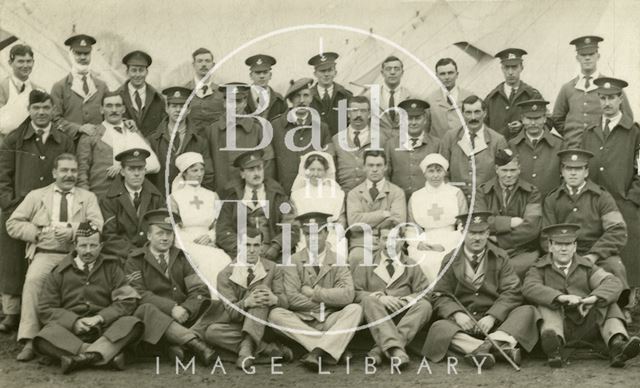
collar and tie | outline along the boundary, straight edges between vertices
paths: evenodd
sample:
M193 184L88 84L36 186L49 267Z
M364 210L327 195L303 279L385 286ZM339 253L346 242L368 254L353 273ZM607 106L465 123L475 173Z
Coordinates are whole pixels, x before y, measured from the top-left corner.
M60 200L59 221L62 222L67 222L68 220L68 202L66 196L71 193L69 191L55 190L60 194L61 198Z
M473 132L471 132L469 133L470 137L470 141L471 143L472 149L475 149L475 141L477 137L477 133Z
M257 207L259 204L258 195L257 193L257 189L252 189L252 202L254 207Z
M134 196L133 203L136 210L137 211L138 211L141 203L141 199L140 194L137 190L135 193L134 191Z
M86 75L82 75L82 83L83 83L82 87L83 93L86 95L84 96L88 96L89 92L89 88L87 80L87 75L85 74Z
M135 90L134 93L134 98L136 106L136 109L138 112L139 115L142 111L143 107L141 98L138 90Z
M453 100L451 96L447 95L446 98L447 103L451 106L453 106Z
M610 119L606 119L605 121L605 125L603 129L603 133L605 141L607 139L611 132L611 127L610 129L611 121Z
M589 89L591 85L590 81L592 77L589 75L588 75L584 77L585 79L585 89Z
M517 90L516 88L512 87L510 92L509 99L510 104L512 104L515 98L515 97Z
M379 194L379 190L377 187L378 182L372 182L372 186L369 190L369 192L371 196L372 201L375 201Z
M513 187L505 187L503 190L503 199L504 207L506 208L508 204L514 189Z
M395 107L395 100L394 98L395 90L389 90L390 98L389 96L388 107L391 108ZM396 112L395 110L391 110L389 113L391 121L394 122L395 122L396 118Z
M535 140L531 140L532 147L535 148L539 142L539 139L533 139Z
M393 264L393 260L391 258L387 258L389 259L386 259L386 269L388 273L390 278L393 278L393 276L395 272L395 268Z
M167 271L168 265L166 259L166 254L164 253L160 253L156 258L157 261L163 273L166 273Z
M123 128L120 126L114 126L113 129L117 132L121 134L123 133Z
M410 140L412 147L412 148L416 149L414 148L418 147L420 140L419 138L411 138Z
M202 86L201 90L202 95L205 95L207 93L208 89L208 84L207 86L206 84Z
M249 287L254 279L255 279L255 275L254 270L253 268L248 268L247 271L248 271L247 278L247 288L249 288Z
M360 148L361 146L361 142L359 136L361 132L362 131L356 130L354 132L354 138L353 140L356 147Z
M469 262L474 272L476 272L480 263L481 256L477 255L474 254Z
M19 92L20 94L25 91L26 87L26 83L22 83L19 89Z
M35 130L36 137L36 141L41 143L44 144L45 142L44 134L44 130L39 128Z
M331 95L330 97L327 87L326 89L325 87L324 92L322 99L322 102L325 107L327 107L330 105L331 101Z
M566 275L568 274L568 270L570 265L566 264L568 265L557 265L557 268Z

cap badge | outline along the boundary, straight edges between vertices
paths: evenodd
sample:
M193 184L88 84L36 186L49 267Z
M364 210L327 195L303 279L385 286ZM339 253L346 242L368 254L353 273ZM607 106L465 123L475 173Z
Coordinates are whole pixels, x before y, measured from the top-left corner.
M171 217L165 217L164 220L165 223L171 223Z
M321 62L324 62L328 59L323 55L321 55L320 58Z
M258 58L257 62L256 60L256 64L261 65L263 62L261 58Z
M475 216L473 219L473 223L476 223L477 224L482 222L482 218L479 216Z
M180 93L179 91L175 91L173 95L173 97L180 97Z
M577 161L578 159L578 155L574 154L572 154L570 159L573 161Z
M417 104L416 103L412 103L411 106L411 108L416 108L417 106Z
M607 81L604 85L604 88L611 88L611 84L608 82Z
M308 221L308 223L313 223L313 224L317 223L316 219L314 218L310 218Z
M566 229L562 229L561 232L563 234L567 234L568 232L568 230Z
M508 55L508 59L515 59L516 57L516 55L512 53L509 53Z
M81 39L80 46L87 46L87 42L83 39L82 41Z
M512 156L513 154L512 150L508 149L504 149L504 151L507 155Z
M591 39L587 37L586 39L585 37L584 43L588 44L591 43Z
M534 111L537 111L538 107L538 106L534 104L531 108L533 112Z
M138 156L140 155L140 152L136 150L136 151L133 152L133 156L137 157Z

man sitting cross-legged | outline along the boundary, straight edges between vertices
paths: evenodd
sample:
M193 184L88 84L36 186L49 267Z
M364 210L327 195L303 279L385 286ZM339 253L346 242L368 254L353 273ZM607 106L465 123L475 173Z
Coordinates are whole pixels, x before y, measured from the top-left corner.
M286 308L287 304L283 288L283 271L274 262L262 258L263 234L257 229L249 227L242 237L246 252L239 252L238 258L228 265L218 274L217 289L222 300L214 300L210 308L196 324L193 329L204 337L209 344L237 353L236 367L244 369L251 366L258 355L263 354L273 357L282 357L289 362L293 357L292 351L284 346L263 342L265 327L263 322L267 320L269 312L274 306Z
M375 254L372 266L358 265L352 270L356 292L355 301L361 303L366 320L371 325L369 329L376 343L375 347L367 355L374 358L376 364L380 364L384 355L400 368L409 364L409 357L405 350L406 345L411 342L416 334L428 321L432 313L432 306L423 293L429 286L427 278L416 263L401 252L404 241L400 236L391 235L394 228L390 225L379 230L379 251ZM391 313L399 313L394 318L388 318Z
M561 352L565 340L586 338L598 330L609 350L610 367L623 367L626 361L640 354L640 337L630 337L625 327L623 312L616 303L623 289L623 285L617 277L600 268L590 260L576 253L579 225L575 224L557 224L546 227L543 231L549 238L549 253L538 261L528 272L524 282L523 293L526 298L537 305L543 320L541 327L541 337L542 347L548 357L549 366L557 368L562 367L563 362Z

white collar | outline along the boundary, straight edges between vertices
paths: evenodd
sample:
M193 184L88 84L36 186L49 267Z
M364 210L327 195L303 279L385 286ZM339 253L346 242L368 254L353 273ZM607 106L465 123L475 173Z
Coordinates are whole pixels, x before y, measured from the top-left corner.
M25 90L27 85L29 81L28 79L24 81L23 81L18 78L13 74L11 76L12 81L19 93L20 91L20 87L21 89L22 85L25 85Z
M82 271L84 271L85 264L77 255L73 260L77 267ZM88 266L89 271L91 271L95 264L95 261L94 261L90 263L86 263Z
M53 185L54 187L54 193L60 193L64 192L61 188L60 189L54 181ZM69 194L67 195L73 195L75 191L75 186L68 191Z
M466 256L470 261L474 255L478 256L479 257L479 261L482 262L482 261L486 255L487 248L486 250L486 248L481 252L479 254L475 254L468 250L466 246L464 248L464 252Z
M122 121L117 125L112 124L110 123L106 120L105 119L102 123L103 126L108 130L112 130L116 132L117 132L115 128L116 127L120 127L123 132L126 128L124 124L124 121Z
M316 260L313 260L312 253L310 247L307 247L307 252L309 260L309 263L314 263L312 264L321 266L324 264L326 256L327 249L325 245L325 249L321 252L318 255Z
M600 72L597 70L589 76L590 78L591 84L593 84L593 81L601 76ZM585 79L586 79L586 75L580 71L578 75L578 83L584 83Z
M35 126L32 121L31 125L34 131L41 130L43 131L43 137L46 139L49 134L51 130L52 126L51 122L45 127L43 128Z
M509 86L505 81L503 85L504 87L504 91L507 97L509 97L510 94L512 89L515 89L516 92L520 89L522 84L520 80L518 83L517 89L511 86Z
M266 277L266 271L262 262L260 257L254 266L247 263L246 265L232 265L232 272L229 279L243 288L248 289L250 285L254 284L259 281ZM247 279L249 272L249 268L252 268L254 277L250 284L247 284Z
M141 193L142 187L142 186L137 190L130 188L125 182L124 185L126 189L132 197L136 191L139 195Z
M325 88L318 83L317 85L318 87L318 91L321 99L323 97L325 89L328 92L329 96L332 96L334 87L334 83L331 84L331 86Z
M458 100L459 93L459 89L457 85L453 85L455 86L449 91L445 88L443 92L442 88L441 90L443 98L446 102L448 96L450 96L453 100L457 102Z
M383 179L377 182L376 184L376 188L378 188L378 190L382 190L382 188L385 184L386 180L384 177ZM369 189L373 187L373 182L368 179L366 179L365 182L367 189Z
M606 120L610 120L610 125L609 129L611 130L616 127L619 123L622 117L622 113L623 112L619 111L618 112L614 117L610 118L608 118L603 115L602 118L602 128L604 129L606 121Z
M575 192L573 191L574 189L570 187L571 186L565 184L567 189L571 195L575 195L580 193L583 190L587 183L586 179L575 191Z

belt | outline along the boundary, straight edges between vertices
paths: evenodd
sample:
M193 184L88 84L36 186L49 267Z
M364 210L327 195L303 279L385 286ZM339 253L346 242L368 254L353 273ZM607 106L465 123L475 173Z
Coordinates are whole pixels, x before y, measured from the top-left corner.
M36 248L35 252L36 254L40 253L47 254L65 254L65 255L69 253L68 251L58 250L52 249Z

